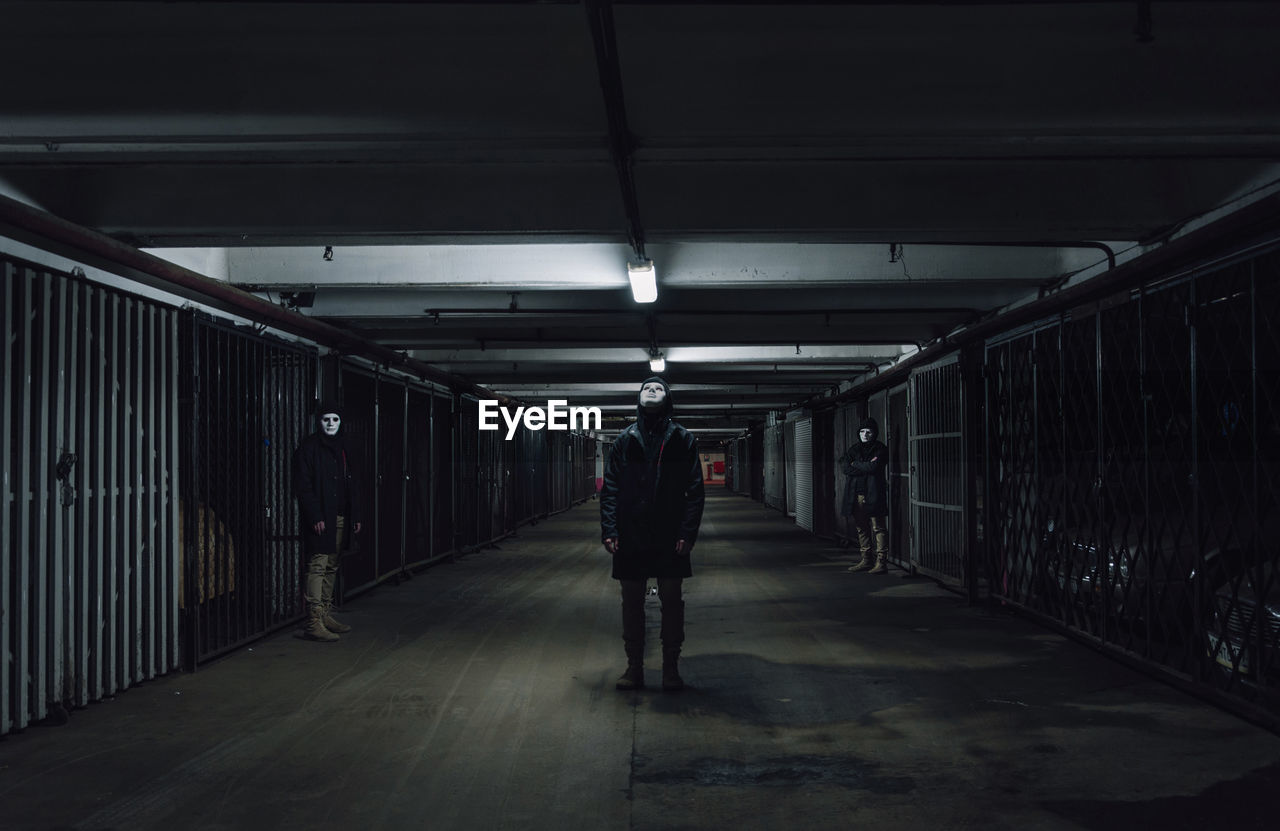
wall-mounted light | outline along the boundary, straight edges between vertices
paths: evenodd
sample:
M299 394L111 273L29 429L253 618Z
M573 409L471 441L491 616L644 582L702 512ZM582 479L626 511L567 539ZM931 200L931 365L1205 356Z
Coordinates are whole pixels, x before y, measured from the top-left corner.
M294 310L313 307L316 295L315 289L307 291L285 292L279 294L281 305Z
M648 259L637 261L629 261L627 265L629 279L635 302L640 303L650 303L656 301L657 296L656 273L653 261Z
M665 359L662 353L655 347L650 350L650 371L657 373L662 373L665 369Z
M332 246L325 246L322 257L324 261L329 262L333 261L334 255Z

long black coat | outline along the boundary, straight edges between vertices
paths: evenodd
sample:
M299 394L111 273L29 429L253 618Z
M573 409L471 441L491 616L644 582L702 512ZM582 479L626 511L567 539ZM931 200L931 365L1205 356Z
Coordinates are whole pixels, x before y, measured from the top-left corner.
M883 517L888 515L887 490L885 471L888 459L888 447L877 439L869 442L856 442L846 450L839 460L839 468L846 474L846 484L842 507L842 515L853 515L856 505L856 494L860 491L865 493L867 513L872 516Z
M328 443L324 441L320 433L313 433L302 441L293 456L293 477L295 493L300 507L301 532L309 551L331 553L336 550L336 516L345 516L348 540L350 540L354 524L363 521L361 516L362 504L357 478L341 442ZM314 533L313 526L320 521L325 522L325 531L321 536Z
M694 436L676 422L668 421L662 429L661 445L652 461L646 460L645 447L638 422L630 426L614 440L605 469L600 499L602 539L617 538L619 548L613 556L612 576L616 579L640 580L652 577L665 578L692 576L690 552L697 537L704 506L703 474ZM676 541L685 539L687 544L682 556L675 553Z

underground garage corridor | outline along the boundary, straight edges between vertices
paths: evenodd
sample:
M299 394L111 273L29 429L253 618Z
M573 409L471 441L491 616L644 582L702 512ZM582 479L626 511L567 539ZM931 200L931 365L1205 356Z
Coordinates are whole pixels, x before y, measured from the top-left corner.
M0 776L6 828L513 828L705 829L982 827L1004 829L1271 828L1280 777L1280 738L1012 614L977 608L928 579L847 573L849 550L820 542L765 506L728 492L711 493L686 592L685 690L667 694L656 688L657 596L648 600L649 688L635 693L612 689L621 661L617 591L598 539L598 504L589 501L502 542L343 604L343 618L355 628L337 644L318 646L281 631L193 673L162 677L72 715L64 727L34 727L3 742Z
M1280 826L1280 96L1280 4L1258 0L775 0L225 1L0 2L0 825L1 829L917 829L1270 829Z

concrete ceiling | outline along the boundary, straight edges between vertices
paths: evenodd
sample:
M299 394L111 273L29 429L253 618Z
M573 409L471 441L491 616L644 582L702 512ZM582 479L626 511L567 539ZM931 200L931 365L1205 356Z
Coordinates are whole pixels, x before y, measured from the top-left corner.
M1104 244L1124 257L1157 243L1200 217L1280 181L1280 6L1261 2L838 2L234 3L180 2L4 3L0 14L6 82L0 85L0 190L74 222L181 261L216 262L215 275L278 303L314 292L314 303L301 310L488 387L531 401L550 396L620 412L630 408L651 347L663 351L689 425L734 433L765 412L803 401L1060 280L1105 266ZM625 263L642 252L657 264L659 300L636 305L627 287Z

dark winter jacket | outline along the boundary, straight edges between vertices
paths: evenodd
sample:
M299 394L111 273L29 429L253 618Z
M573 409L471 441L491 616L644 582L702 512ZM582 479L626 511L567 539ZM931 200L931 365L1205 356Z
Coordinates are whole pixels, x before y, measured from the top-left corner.
M887 445L874 438L868 442L855 441L840 458L838 467L847 476L841 514L852 515L855 511L857 494L865 495L865 509L870 516L884 517L888 515L887 486L885 473L889 455ZM876 422L872 419L865 419L862 426L878 432Z
M294 488L299 504L302 535L309 551L332 552L336 549L336 517L342 514L345 518L348 540L352 539L353 524L361 522L361 497L355 472L340 436L330 439L317 432L303 439L293 456L293 472ZM318 536L314 533L314 524L320 521L325 523L325 532Z
M640 408L638 421L625 429L614 441L605 468L600 498L602 539L617 538L619 550L613 555L613 578L627 580L692 576L690 553L698 534L704 503L703 474L694 436L670 417L670 398L662 414L646 416ZM676 541L687 541L682 555L675 554Z

